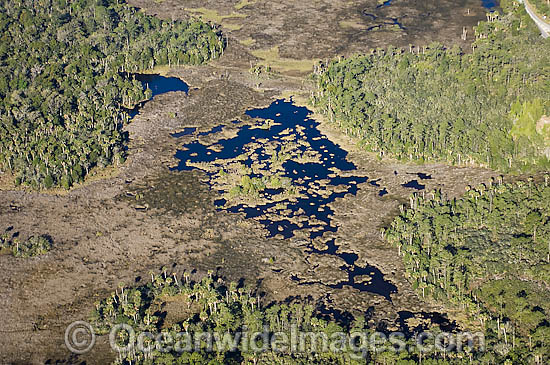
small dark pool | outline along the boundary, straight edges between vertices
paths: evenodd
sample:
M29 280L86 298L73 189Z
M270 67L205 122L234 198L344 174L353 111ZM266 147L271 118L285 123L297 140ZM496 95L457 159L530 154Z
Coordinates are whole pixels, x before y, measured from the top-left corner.
M165 77L158 74L134 74L135 79L141 82L145 90L148 87L152 92L152 97L165 93L175 91L179 91L188 92L189 88L187 84L181 80L175 77ZM142 107L145 102L141 102L132 109L127 111L132 119L135 116L139 113L139 109Z
M495 0L482 0L482 6L487 9L489 10L493 10L499 5L497 1Z
M401 185L406 188L411 188L417 190L423 190L425 189L425 185L419 183L418 180L412 180L404 184Z
M327 254L337 256L343 259L347 264L340 267L343 270L348 273L348 280L332 285L327 285L330 287L336 289L340 289L345 286L349 286L360 291L364 291L378 294L385 297L387 301L391 301L390 294L397 293L397 287L390 282L385 280L383 274L377 267L368 265L363 268L355 264L359 256L354 253L342 252L338 252L338 247L335 243L334 238L326 243L328 248L324 250L318 250L310 246L311 253L322 254ZM361 276L369 276L370 279L368 283L357 281L356 278Z
M193 134L196 130L196 128L194 127L185 127L182 131L175 133L171 134L171 136L176 138L180 138L184 136Z
M416 174L421 180L431 180L433 176L420 172Z
M161 94L174 91L181 91L188 92L189 88L187 84L180 79L175 77L165 77L158 74L135 74L135 78L143 84L144 88L149 87L152 92L152 97Z
M392 2L392 0L386 0L376 6L376 8L382 8L380 7L390 6Z

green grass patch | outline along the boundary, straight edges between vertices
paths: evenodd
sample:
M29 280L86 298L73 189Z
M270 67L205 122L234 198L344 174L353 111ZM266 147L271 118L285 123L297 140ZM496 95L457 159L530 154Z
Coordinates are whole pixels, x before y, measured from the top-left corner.
M256 41L252 38L250 37L248 38L243 40L239 40L239 43L245 46L250 46L254 44L255 42Z
M292 72L307 73L311 72L316 61L313 59L304 59L300 60L289 58L280 57L278 45L270 49L258 50L251 51L253 55L261 60L258 64L260 65L269 66L279 72Z
M231 14L223 15L220 14L215 10L202 7L200 8L185 8L185 11L189 12L196 16L200 17L204 21L209 21L218 24L220 24L224 27L230 30L238 30L242 28L242 25L229 23L228 24L227 20L234 19L240 19L245 18L248 16L242 13L232 12Z
M256 3L256 1L255 0L249 1L251 0L241 0L241 1L233 7L237 10L239 10L249 5L252 5Z
M0 236L0 251L4 253L11 253L13 256L26 258L41 255L47 253L51 248L51 239L46 236L32 236L25 240L21 240L14 235L10 235L7 230L5 233Z

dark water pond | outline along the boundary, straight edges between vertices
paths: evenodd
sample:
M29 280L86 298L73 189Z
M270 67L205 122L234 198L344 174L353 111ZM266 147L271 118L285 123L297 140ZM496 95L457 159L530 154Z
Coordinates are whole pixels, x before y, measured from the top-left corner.
M379 8L391 5L392 1L393 0L387 0L383 2L382 3L377 5L376 8Z
M196 128L194 127L187 127L182 130L182 131L175 133L171 134L172 137L179 138L184 136L193 134L196 130Z
M487 9L490 10L495 10L496 6L497 8L499 4L498 3L496 0L482 0L482 6Z
M178 78L174 77L166 77L156 74L136 74L135 78L143 84L145 88L148 87L152 92L152 97L161 94L173 91L181 91L188 92L189 88L187 84Z
M345 286L349 286L360 291L364 291L381 295L387 300L391 301L390 294L397 293L397 287L390 282L384 279L384 275L377 267L368 265L365 267L358 266L355 264L359 256L354 253L338 252L338 247L335 243L334 239L327 242L327 249L323 250L319 250L310 246L310 253L333 255L342 258L346 263L346 265L339 267L348 274L348 280L332 285L326 285L334 289L341 289ZM363 277L367 275L370 279L366 282L356 280L357 277ZM296 277L291 278L296 281L301 281ZM303 285L312 284L302 282Z
M417 190L423 190L425 189L425 185L419 183L418 180L412 180L404 184L402 184L403 187L410 188Z
M431 175L426 174L421 172L415 174L422 180L430 180L432 179Z
M325 232L335 232L339 228L331 224L333 211L327 204L348 194L357 194L359 184L367 182L366 188L371 185L381 197L389 193L385 187L381 190L380 179L371 179L356 173L356 166L347 159L347 152L331 141L318 130L318 122L309 117L311 113L307 108L295 106L292 101L277 100L268 107L249 110L246 114L253 118L274 121L268 128L258 128L263 122L251 125L242 125L234 137L218 139L211 145L202 144L197 140L187 143L175 155L181 161L175 170L190 170L195 169L189 163L205 162L216 165L216 169L204 171L209 175L212 183L217 169L221 161L230 160L243 155L249 156L243 163L249 167L256 161L265 162L267 171L271 166L269 162L271 156L266 150L263 141L278 142L278 152L285 143L296 142L298 138L308 142L299 147L301 153L310 148L314 150L320 155L319 161L303 163L290 159L283 162L284 176L289 178L302 189L299 197L294 200L286 200L284 211L275 209L276 203L259 204L254 206L245 205L227 206L225 199L218 199L215 203L218 210L227 210L231 212L244 212L247 218L256 219L264 225L270 236L281 235L286 238L292 237L299 230L307 231L311 239L322 236ZM361 266L357 264L358 255L354 253L342 252L334 239L329 239L324 249L318 249L312 244L308 245L307 252L311 254L327 255L340 257L345 263L339 268L348 274L348 279L335 284L325 285L333 289L340 289L346 286L362 291L379 294L391 302L391 294L397 293L397 287L385 278L381 271L375 266ZM401 310L397 323L407 336L425 329L426 324L410 328L407 324L407 319L419 316L427 322L438 325L444 330L453 330L457 324L449 321L446 316L436 312L423 312L415 313ZM211 135L223 131L224 127L234 127L241 122L237 120L225 125L219 125L206 132L198 132L196 128L187 128L172 135L176 138L193 135L197 137ZM350 325L353 318L349 313L322 306L319 310L321 314L335 319L344 324ZM328 180L327 186L338 187L338 191L331 191L323 196L314 190L308 189L313 183L323 179ZM412 174L418 178L402 186L414 189L423 189L424 185L417 182L432 179L430 175L420 172ZM292 217L306 215L318 223L307 223L299 226L291 221ZM282 193L277 189L267 189L261 193L266 200ZM292 275L292 278L301 285L312 285L318 282L309 282ZM367 316L371 315L375 308L371 307L366 312ZM259 140L263 143L252 143ZM295 133L299 129L301 134ZM254 175L260 177L261 173Z
M258 125L243 125L233 138L217 140L215 149L196 141L187 144L175 154L180 161L177 170L191 170L195 168L188 163L217 163L221 160L232 160L244 154L249 157L241 162L250 168L254 162L266 163L266 171L271 167L271 156L262 145L254 145L254 150L250 151L250 143L257 140L279 141L277 151L281 151L283 144L295 142L300 154L312 149L320 156L317 162L299 162L290 158L283 163L283 177L289 178L302 194L293 199L278 200L270 198L282 193L282 189L265 189L261 195L268 203L250 206L243 204L226 207L226 199L219 199L215 203L219 210L227 210L231 212L244 212L247 218L253 218L262 223L271 236L280 235L286 238L292 237L298 229L305 231L312 240L328 232L336 232L338 228L332 224L333 210L327 205L348 194L357 194L358 185L368 181L368 177L354 175L355 165L347 160L347 152L331 141L317 129L319 123L310 117L311 112L307 108L294 105L292 101L277 100L268 107L249 110L245 113L252 118L274 121L269 128L258 128ZM328 240L326 249L319 250L310 245L309 253L338 256L346 263L340 268L348 273L348 280L329 287L338 288L347 286L381 295L390 301L390 295L398 290L391 282L386 281L378 268L372 266L362 267L355 264L358 258L357 254L340 252L334 240ZM321 180L327 181L323 194L317 189L311 189L313 183ZM291 218L305 216L313 218L298 224ZM357 283L354 278L366 275L370 277L369 281ZM222 125L201 134L216 133L223 129ZM187 129L174 137L195 133L195 130ZM278 203L284 203L284 208L277 209ZM252 174L249 176L261 178L261 174ZM212 179L216 173L206 172ZM378 186L377 181L373 180L371 185ZM335 192L328 187L339 187ZM256 156L254 160L250 157L252 152ZM305 285L312 283L300 282Z
M181 80L175 77L166 77L156 74L134 74L134 78L141 82L145 90L147 88L151 89L152 93L152 97L165 93L175 91L179 91L188 92L189 88L187 84ZM132 118L139 113L139 109L142 107L145 102L141 102L132 109L127 111Z
M212 150L209 145L204 145L197 141L184 145L185 149L177 152L176 157L181 161L177 169L182 170L193 170L187 163L208 162L212 163L217 160L229 160L250 152L247 147L252 141L261 140L275 141L281 139L283 131L302 127L304 139L297 134L291 140L287 137L285 143L296 142L300 139L309 145L300 145L298 149L303 153L310 147L320 154L320 162L301 163L290 159L283 163L284 172L283 177L289 178L295 186L305 193L294 201L286 200L282 201L291 212L276 220L260 218L269 211L273 212L280 201L272 201L266 204L253 206L237 205L227 209L232 212L245 212L247 218L258 218L272 236L279 234L286 238L291 238L296 230L310 230L310 238L321 237L325 232L337 230L331 223L332 210L326 205L350 193L355 195L357 191L357 184L368 181L367 176L334 176L333 167L342 172L355 171L355 165L346 159L347 152L326 138L317 128L318 122L308 117L310 112L307 108L295 106L292 102L277 100L267 108L250 110L245 113L253 118L274 120L274 125L267 129L246 125L242 127L234 138L220 140L216 142L218 152ZM308 191L314 181L323 179L328 180L328 185L341 187L343 191L333 192L327 196ZM300 227L289 219L299 215L313 216L323 223L307 224ZM265 162L269 167L271 156L261 146L254 151L258 162ZM268 199L282 193L282 189L267 189L262 192L262 197ZM224 126L218 126L209 131L198 134L205 135L215 133L221 130ZM215 204L221 209L226 203L226 199L218 199ZM242 163L251 168L254 161L250 157ZM261 174L249 174L250 177L261 177ZM281 151L282 142L277 151Z

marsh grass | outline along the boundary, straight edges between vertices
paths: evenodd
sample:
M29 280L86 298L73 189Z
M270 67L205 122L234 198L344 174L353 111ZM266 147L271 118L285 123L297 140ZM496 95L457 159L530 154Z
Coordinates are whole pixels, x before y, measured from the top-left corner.
M242 24L235 24L226 22L229 20L232 20L246 18L248 15L240 13L234 12L227 15L221 15L215 10L205 8L201 7L202 8L185 8L185 11L189 12L205 21L214 22L212 23L220 24L224 27L230 30L238 30L242 28Z
M256 0L241 0L241 1L233 7L237 10L239 10L247 6L252 5L256 3Z
M258 65L264 66L268 66L281 73L290 72L297 72L302 74L306 74L311 72L316 61L318 60L312 59L302 59L302 60L280 57L278 45L270 49L253 50L251 53L256 57L260 59Z

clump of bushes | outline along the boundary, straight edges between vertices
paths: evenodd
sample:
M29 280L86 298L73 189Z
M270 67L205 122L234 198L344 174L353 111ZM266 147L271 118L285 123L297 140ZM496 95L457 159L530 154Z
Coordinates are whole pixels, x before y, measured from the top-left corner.
M242 196L240 195L254 196L258 196L261 191L265 190L266 186L261 178L253 177L252 178L245 174L241 179L240 185L235 186L231 188L230 193L231 197Z
M270 66L268 65L256 65L248 70L252 74L256 75L256 77L259 77L265 75L269 76L272 72L272 70Z
M0 236L0 251L9 251L13 256L26 258L41 255L47 253L51 249L52 243L51 239L47 236L43 235L30 237L26 240L21 240L9 234L9 230Z

